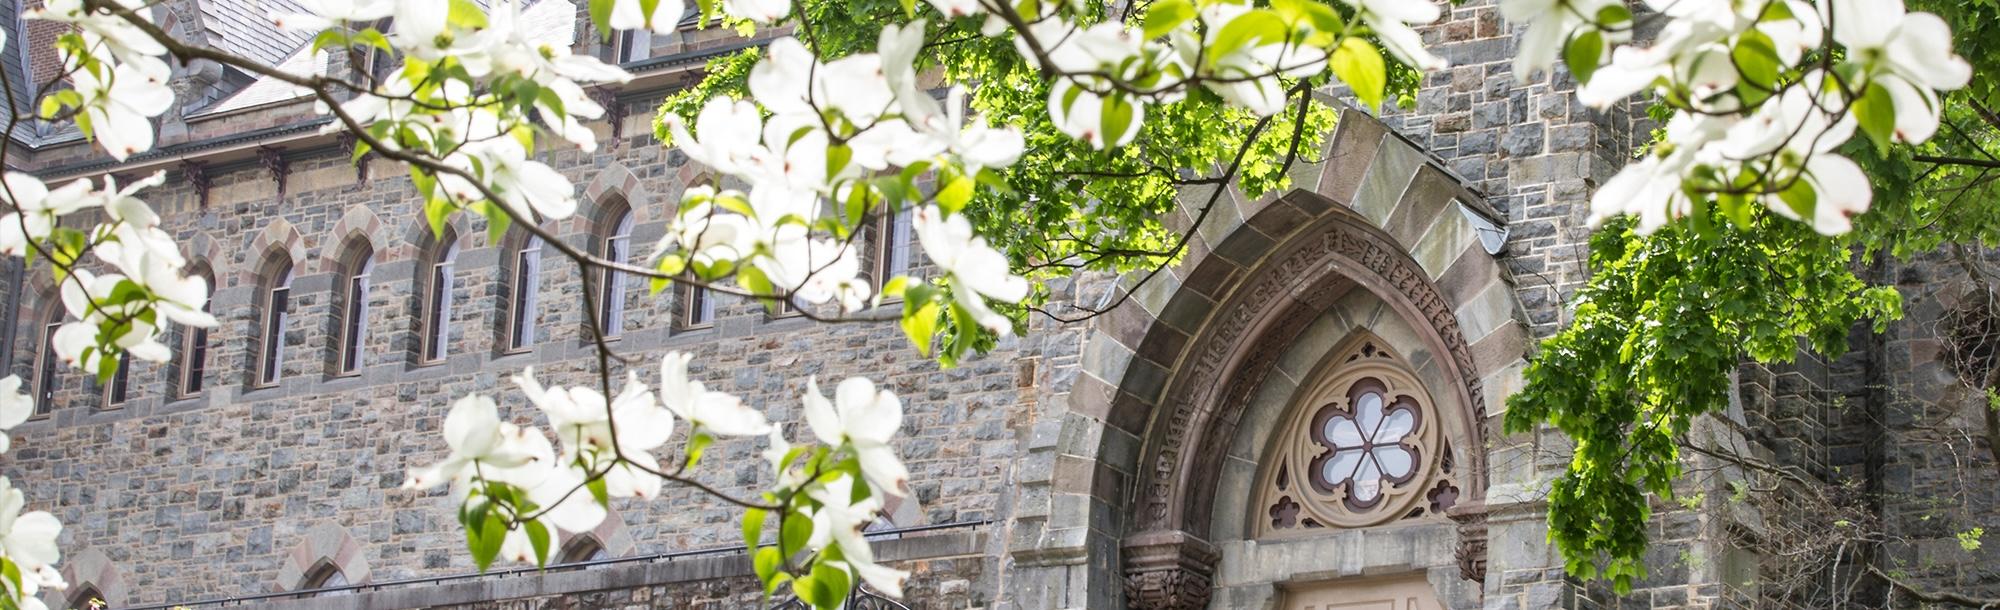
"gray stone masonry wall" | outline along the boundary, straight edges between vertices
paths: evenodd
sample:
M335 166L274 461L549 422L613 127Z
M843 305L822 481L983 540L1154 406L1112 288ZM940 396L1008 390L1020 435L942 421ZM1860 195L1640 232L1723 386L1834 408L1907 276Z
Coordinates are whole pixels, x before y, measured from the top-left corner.
M67 553L102 551L131 589L126 604L261 593L298 586L276 579L286 555L312 528L331 523L357 539L376 581L472 571L446 493L399 491L406 469L442 460L446 448L437 431L450 399L473 391L499 395L505 416L524 425L541 419L507 378L532 364L544 383L593 384L577 269L552 251L545 258L539 340L525 354L498 351L508 293L502 249L486 242L483 228L463 217L449 359L434 366L413 366L427 229L407 178L376 162L364 183L339 154L320 155L296 155L282 199L270 174L259 167L217 172L206 209L184 183L168 184L149 196L165 217L164 227L204 260L218 279L213 308L224 324L211 333L208 389L195 398L177 398L168 367L136 363L128 403L106 406L76 373L64 372L55 413L14 430L15 451L0 469L67 524L61 542ZM824 392L848 375L868 376L903 396L906 415L899 447L912 475L921 524L1005 520L1009 463L1027 416L1075 357L1078 330L1039 326L1026 337L1003 340L992 353L946 371L913 350L895 324L820 324L799 318L772 318L760 306L725 299L712 329L677 331L677 292L652 296L635 280L626 330L615 347L643 364L641 378L656 385L658 356L671 349L695 354L693 375L717 389L738 394L802 436L798 398L808 377L817 376ZM567 151L550 154L552 164L582 185L630 170L631 182L617 182L638 213L633 242L642 253L659 237L680 191L696 172L685 156L657 145L637 111L623 139L590 154ZM738 540L735 509L672 486L660 500L617 502L617 517L639 554L710 547ZM265 260L260 234L281 221L296 228L299 239L283 378L274 388L251 387ZM365 365L356 377L331 377L343 245L365 238L376 252ZM723 442L709 449L698 477L721 488L743 494L763 485L759 441ZM587 201L578 216L551 227L576 243L588 242L595 205ZM344 216L363 212L379 217L379 228L336 234ZM14 371L27 375L35 347L16 340ZM31 295L25 319L56 306Z
M1514 277L1517 296L1532 338L1547 337L1568 321L1566 305L1586 277L1588 228L1584 224L1590 193L1629 159L1634 133L1647 133L1632 120L1641 114L1621 107L1606 113L1592 110L1575 101L1575 82L1565 70L1518 79L1512 64L1520 30L1502 22L1496 1L1475 0L1444 6L1447 16L1438 24L1421 29L1426 43L1453 66L1448 70L1427 75L1410 111L1385 110L1383 121L1440 160L1505 216L1508 238L1500 259ZM1492 555L1485 587L1485 608L1545 608L1577 594L1561 574L1561 561L1548 545L1539 501L1542 487L1566 463L1566 441L1554 433L1509 437L1498 433L1505 404L1489 404L1489 466L1492 476L1488 505L1516 501L1516 507L1495 506L1489 519Z
M1884 281L1893 281L1903 294L1905 316L1878 340L1876 374L1855 392L1871 399L1852 419L1863 420L1862 432L1877 434L1868 445L1874 496L1888 542L1872 559L1874 567L1916 585L1986 598L2000 597L2000 546L1993 537L2000 532L2000 480L1984 429L1983 410L1990 408L1984 395L1962 382L1948 350L1949 327L1943 321L1950 312L1964 305L1975 290L1965 271L1947 255L1937 254L1886 266ZM1867 591L1875 603L1909 608L1914 602L1886 590ZM1961 545L1958 535L1983 528L1983 544L1972 550ZM1982 263L1990 277L1996 262L1990 257Z
M129 400L115 406L79 374L63 372L55 413L11 431L15 449L0 469L67 525L60 542L83 583L119 593L115 606L286 591L326 534L373 583L473 572L445 492L399 491L406 469L436 462L447 450L437 431L450 399L471 392L498 394L507 417L525 425L540 420L507 379L531 365L546 384L594 383L578 271L552 251L545 256L536 344L519 354L503 350L514 236L489 244L480 222L460 217L458 269L447 360L419 366L422 297L431 243L409 180L386 163L372 163L364 180L336 149L286 151L291 170L282 185L252 161L210 167L207 204L180 178L149 194L170 230L217 279L206 390L191 398L176 392L177 365L133 364ZM912 607L1109 608L1122 600L1124 579L1117 546L1132 482L1106 464L1132 461L1143 447L1064 432L1070 392L1091 327L1035 319L1027 336L1003 340L993 352L946 371L914 351L894 324L823 325L724 298L712 328L682 330L679 291L652 296L635 281L617 349L643 363L641 378L656 384L658 355L673 349L695 353L695 377L747 399L800 435L798 398L809 375L827 390L842 377L864 374L901 394L907 414L899 449L911 467L919 517L911 525L977 522L981 552L913 560ZM1870 562L1923 583L2000 595L1992 543L1968 554L1955 535L1978 525L2000 532L1999 490L1983 440L1937 433L1976 422L1982 402L1958 388L1940 363L1934 325L1955 297L1951 267L1924 261L1884 271L1904 288L1910 316L1879 341L1859 332L1853 356L1742 371L1742 409L1729 415L1759 436L1702 428L1828 482L1863 478L1892 542ZM1599 113L1579 105L1566 72L1518 81L1511 65L1519 31L1501 24L1495 0L1467 0L1422 33L1455 67L1427 77L1411 111L1385 111L1384 121L1476 189L1506 218L1509 238L1502 254L1531 337L1546 337L1568 322L1566 304L1587 276L1585 215L1592 190L1616 171L1650 128L1638 106ZM1691 508L1664 501L1655 507L1651 575L1627 596L1567 577L1547 539L1539 491L1568 459L1558 434L1498 435L1504 402L1489 400L1489 569L1482 589L1485 608L1751 607L1769 600L1725 583L1761 561L1734 542L1768 515L1745 515L1729 500L1725 478L1690 487L1705 499ZM592 154L557 150L546 157L591 196L577 217L549 227L573 242L593 244L604 202L623 197L635 209L634 251L648 252L698 168L649 136L654 95L625 99L621 133ZM606 584L575 596L537 588L585 579L572 573L370 598L369 607L435 606L466 609L736 607L754 596L736 569L702 577ZM687 490L671 489L662 499L618 502L611 524L595 535L630 541L613 552L628 556L727 545L737 540L736 511ZM6 371L31 379L43 324L55 309L45 286L0 264L0 302L22 301L0 321ZM351 378L333 374L347 249L364 240L376 252L365 361ZM252 383L270 254L294 254L293 300L281 383L259 388ZM163 138L179 143L296 123L308 109L293 103L163 127ZM701 479L739 494L761 486L759 441L724 442L708 450ZM1033 540L1063 516L1098 516L1067 555L1006 554L1010 540ZM29 171L100 160L87 146L68 144L10 161ZM1056 299L1100 304L1116 278L1092 275L1052 284ZM739 41L725 35L694 33L653 39L652 55L718 49ZM1017 481L1096 480L1092 489L1021 488Z

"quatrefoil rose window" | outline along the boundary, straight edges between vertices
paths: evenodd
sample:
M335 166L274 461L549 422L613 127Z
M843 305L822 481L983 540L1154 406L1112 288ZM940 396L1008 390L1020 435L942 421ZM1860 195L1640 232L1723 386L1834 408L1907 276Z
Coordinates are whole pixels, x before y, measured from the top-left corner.
M1258 536L1285 536L1337 528L1368 527L1403 520L1441 518L1459 496L1450 449L1430 398L1402 360L1370 336L1356 342L1308 383L1272 435L1272 444L1266 449L1254 527Z

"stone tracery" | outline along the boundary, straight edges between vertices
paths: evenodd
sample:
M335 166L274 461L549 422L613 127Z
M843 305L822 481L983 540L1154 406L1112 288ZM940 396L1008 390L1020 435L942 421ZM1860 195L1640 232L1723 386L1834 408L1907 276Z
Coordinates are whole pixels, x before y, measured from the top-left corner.
M1434 519L1455 503L1459 485L1449 467L1449 450L1433 401L1400 359L1366 332L1357 331L1357 336L1295 400L1266 451L1256 506L1263 507L1250 529L1258 537L1295 535L1315 529L1367 527L1409 519Z

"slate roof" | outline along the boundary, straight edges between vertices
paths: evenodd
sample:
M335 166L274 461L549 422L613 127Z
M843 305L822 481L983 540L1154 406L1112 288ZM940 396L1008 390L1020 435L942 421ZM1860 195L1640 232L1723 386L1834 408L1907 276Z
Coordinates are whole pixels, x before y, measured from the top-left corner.
M203 25L210 37L210 43L216 47L232 53L256 59L268 65L277 65L293 54L309 37L304 33L285 32L275 27L268 16L271 11L290 12L305 12L304 8L293 0L209 0L197 2L202 15Z
M542 0L522 8L520 28L533 33L531 40L565 46L572 44L576 33L576 10L574 5L564 0ZM259 77L248 85L230 94L219 102L197 112L195 116L225 112L296 99L310 94L307 90L270 77ZM324 53L310 53L310 47L303 36L273 64L283 71L301 75L324 73L328 62ZM223 0L207 2L212 5L228 4L251 5L255 0ZM265 30L276 31L267 19L262 22Z

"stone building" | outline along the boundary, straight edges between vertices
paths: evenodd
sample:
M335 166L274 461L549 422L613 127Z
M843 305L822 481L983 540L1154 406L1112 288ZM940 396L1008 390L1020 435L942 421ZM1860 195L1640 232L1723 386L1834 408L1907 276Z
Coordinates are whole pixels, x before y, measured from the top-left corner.
M1966 290L1952 268L1930 261L1877 264L1872 277L1904 287L1911 316L1880 337L1857 329L1855 353L1780 367L1743 367L1737 406L1700 427L1700 442L1793 467L1832 490L1859 489L1874 545L1812 555L1820 570L1775 550L1806 508L1746 501L1729 464L1697 471L1683 500L1658 504L1650 575L1627 595L1569 577L1546 538L1540 491L1565 462L1559 434L1502 436L1497 423L1535 341L1566 322L1563 304L1585 277L1586 199L1649 130L1641 112L1593 112L1576 103L1566 76L1517 83L1509 67L1516 41L1490 0L1456 3L1424 35L1455 67L1427 77L1413 109L1378 118L1352 109L1286 193L1252 200L1236 192L1189 192L1177 226L1214 201L1185 261L1153 279L1085 277L1054 287L1058 300L1120 306L1084 324L1035 319L1029 332L951 370L916 355L893 325L824 325L696 291L649 295L640 282L610 282L617 348L646 362L671 349L692 352L701 379L795 423L803 379L867 375L903 395L908 413L899 450L912 468L915 493L877 533L879 554L914 573L905 603L914 608L1437 608L1881 606L1896 593L1861 576L1869 565L1928 586L1995 595L1994 553L1960 544L1959 533L2000 522L1983 436L1936 437L1978 417L1978 397L1953 379L1937 328ZM565 543L563 567L476 573L445 495L398 490L407 467L434 462L445 449L435 435L450 397L498 388L526 365L563 384L591 379L579 272L519 232L493 243L473 219L459 218L442 241L431 236L407 177L381 161L348 162L351 143L329 134L298 90L213 66L176 67L181 104L162 121L159 149L116 164L60 125L16 130L8 167L49 179L168 172L149 198L213 286L219 329L177 334L172 364L136 363L104 387L50 364L44 330L60 315L45 273L0 267L0 366L29 380L51 409L12 432L16 449L0 467L65 523L63 572L74 587L51 606L101 598L115 608L724 608L757 599L731 510L682 489L652 502L618 502L603 527ZM530 11L551 38L625 64L639 79L598 93L609 111L598 152L552 151L547 159L583 187L581 213L548 228L600 252L628 254L657 238L699 167L651 137L650 116L664 95L697 80L706 59L757 44L709 29L601 42L562 0L539 0ZM299 70L356 70L264 25L263 11L286 0L167 0L157 20L185 38ZM715 446L700 476L726 490L756 487L753 443ZM892 271L912 264L906 231L890 223L875 233L869 263ZM16 3L0 6L14 42L40 45L59 32L18 26ZM48 76L51 58L7 53L9 78ZM533 409L512 399L502 409L526 423Z

